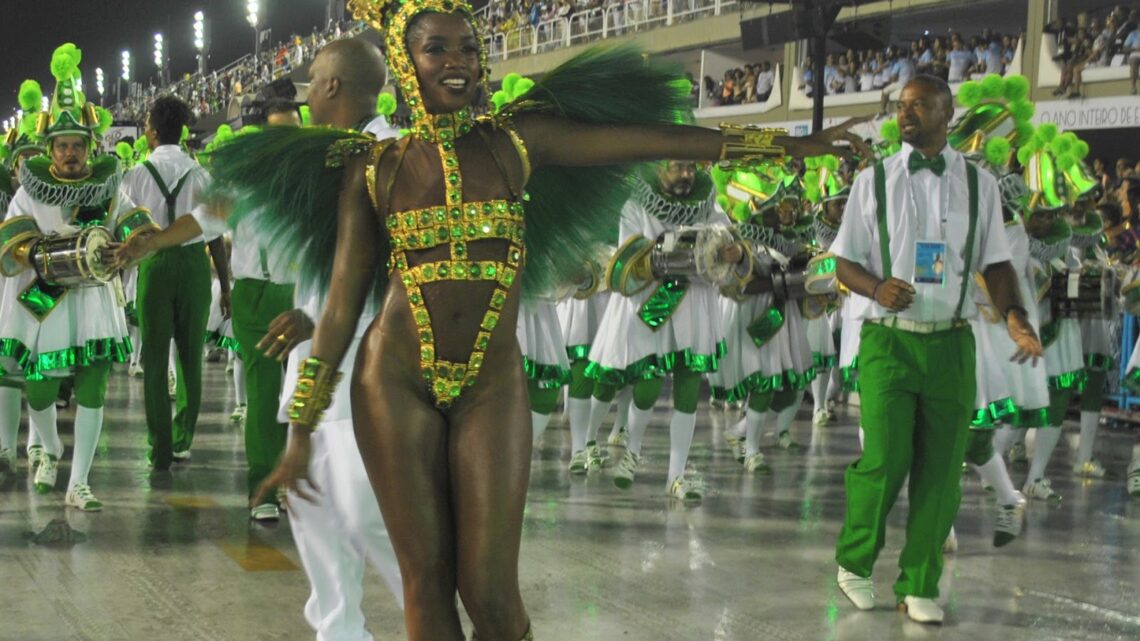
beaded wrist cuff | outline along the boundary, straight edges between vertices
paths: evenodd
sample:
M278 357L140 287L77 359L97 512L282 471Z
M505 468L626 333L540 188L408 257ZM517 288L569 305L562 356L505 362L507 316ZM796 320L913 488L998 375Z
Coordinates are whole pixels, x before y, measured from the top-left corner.
M321 421L325 410L331 405L333 394L342 377L340 373L328 363L316 358L308 358L299 365L299 378L288 409L288 415L291 422L315 430Z

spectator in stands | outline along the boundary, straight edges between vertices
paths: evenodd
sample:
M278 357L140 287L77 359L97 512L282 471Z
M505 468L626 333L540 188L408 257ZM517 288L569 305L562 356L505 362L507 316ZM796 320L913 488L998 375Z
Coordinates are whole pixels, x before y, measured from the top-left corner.
M1081 96L1082 78L1083 72L1093 54L1092 40L1084 31L1077 31L1073 37L1075 42L1072 46L1070 59L1063 67L1061 75L1060 84L1053 94L1059 96L1068 91L1068 98L1077 98Z
M1094 176L1101 186L1107 193L1111 179L1107 171L1107 169L1103 159L1099 157L1095 157L1092 162L1093 172Z
M866 60L861 67L859 77L859 90L862 92L873 91L875 88L875 74L872 68L872 61Z
M894 53L893 63L891 67L891 83L883 88L881 98L881 115L888 115L888 104L898 93L916 74L915 62L903 52L896 51Z
M1002 38L1002 57L1003 65L1008 69L1016 55L1016 42L1013 37L1005 34Z
M734 104L733 100L735 93L735 76L732 69L726 71L722 85L721 100L721 105L729 105Z
M831 94L836 93L835 77L837 70L835 56L834 54L828 54L823 72L824 86L826 94Z
M757 78L757 72L756 68L760 65L755 65L747 64L745 68L743 79L742 103L750 103L755 102Z
M802 81L799 88L809 97L813 96L814 86L814 67L812 57L809 55L804 58Z
M1003 52L999 36L994 36L990 41L989 45L986 49L984 60L984 74L1004 75Z
M775 77L771 62L766 61L762 63L761 72L757 74L756 91L756 100L762 103L767 101L774 87Z
M948 63L948 82L953 83L963 82L968 79L970 69L974 66L975 60L972 52L967 50L964 42L960 39L955 41L954 49L947 55Z
M1131 89L1132 96L1137 94L1137 88L1138 72L1140 72L1140 24L1133 22L1133 29L1126 37L1122 45L1122 50L1130 67Z
M1131 172L1130 161L1126 158L1119 158L1115 164L1115 179L1112 184L1112 189L1117 189L1126 178L1128 178Z

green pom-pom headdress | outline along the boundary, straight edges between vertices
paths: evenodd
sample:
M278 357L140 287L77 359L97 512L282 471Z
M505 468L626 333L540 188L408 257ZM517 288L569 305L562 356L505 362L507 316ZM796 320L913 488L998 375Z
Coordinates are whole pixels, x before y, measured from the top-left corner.
M40 116L37 127L39 135L49 141L55 137L63 135L75 135L93 139L97 136L100 125L100 115L95 106L87 101L79 86L81 79L79 65L82 59L82 52L72 43L65 43L54 50L50 66L52 74L56 81L56 85L51 104L50 112Z
M839 172L840 163L839 158L833 155L825 155L805 158L805 170L803 178L804 198L814 204L819 205L829 201L848 198L850 187Z
M2 147L6 150L3 165L7 170L12 170L17 158L28 152L43 153L43 149L38 140L37 129L37 123L42 105L42 90L40 84L34 80L25 80L20 86L18 93L18 100L22 113L22 117L15 127L6 132Z
M124 141L119 141L115 147L115 152L124 168L131 168L134 164L134 152L132 146L128 143Z
M1013 146L1023 144L1032 132L1030 122L1035 112L1035 105L1028 100L1029 82L1024 76L1015 75L1004 78L995 74L990 74L981 81L969 81L960 86L957 98L959 104L968 111L952 126L947 139L953 148L976 159L984 159L994 167L1007 167L1011 156L1010 152ZM1006 143L996 143L1000 138Z

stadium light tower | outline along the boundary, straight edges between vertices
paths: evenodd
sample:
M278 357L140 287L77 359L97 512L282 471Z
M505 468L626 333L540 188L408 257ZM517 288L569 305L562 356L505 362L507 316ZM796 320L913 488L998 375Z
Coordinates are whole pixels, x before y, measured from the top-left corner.
M204 13L200 10L195 12L193 25L194 45L197 52L199 73L204 75L206 70L206 49L205 30Z
M246 6L247 10L247 21L254 30L255 40L254 54L256 58L260 53L259 20L259 0L247 0Z
M131 76L131 53L127 50L123 50L121 53L121 71L120 78L121 82L116 82L116 102L121 102L121 88L122 82L126 82L128 86L128 93Z
M160 84L161 85L166 83L165 72L166 68L165 61L165 46L163 34L161 32L154 35L154 63L158 69Z
M100 100L100 105L102 105L105 90L104 79L104 73L101 67L97 67L95 70L96 86L97 93L99 94Z

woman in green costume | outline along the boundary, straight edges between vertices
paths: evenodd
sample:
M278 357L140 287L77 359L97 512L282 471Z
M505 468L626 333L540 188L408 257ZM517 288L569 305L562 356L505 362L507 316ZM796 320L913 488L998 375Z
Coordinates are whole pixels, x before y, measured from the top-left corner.
M401 3L352 0L353 12L383 33L388 61L413 118L409 136L397 141L376 141L346 132L326 130L262 131L215 150L210 165L220 188L236 187L234 222L248 212L263 232L296 248L305 270L326 284L326 303L315 332L311 358L302 363L291 413L291 435L283 461L267 483L306 495L310 435L336 384L336 372L370 292L379 284L384 302L360 348L351 388L356 435L404 576L408 637L413 640L450 641L464 638L454 598L457 590L481 639L510 641L533 638L518 584L517 564L532 445L526 381L514 332L521 290L536 291L574 272L597 250L626 196L626 164L654 159L731 160L771 153L805 155L835 152L834 141L849 140L845 125L800 140L768 129L726 139L720 132L671 124L687 118L687 89L678 90L677 75L645 64L639 52L626 49L587 52L546 75L532 90L491 117L476 120L472 114L490 76L468 4L451 0L418 0ZM319 208L335 200L336 218Z

